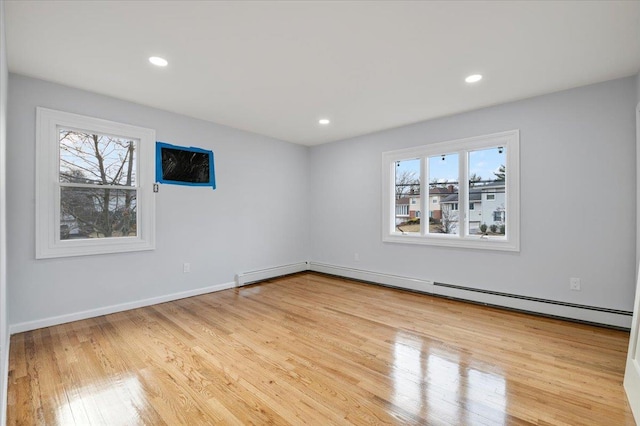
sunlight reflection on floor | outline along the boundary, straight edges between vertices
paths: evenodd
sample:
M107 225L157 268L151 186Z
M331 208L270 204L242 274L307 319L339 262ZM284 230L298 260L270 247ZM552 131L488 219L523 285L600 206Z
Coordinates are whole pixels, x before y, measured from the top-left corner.
M444 356L442 348L438 348L439 354L431 353L430 348L413 335L398 332L394 345L394 361L392 376L394 392L392 401L396 406L427 419L432 423L465 424L481 423L486 424L505 424L507 420L506 415L507 402L506 395L506 383L504 377L494 372L482 371L476 366L470 368L467 361L458 359L458 355Z
M140 420L139 411L143 409L146 405L145 393L141 384L136 376L129 376L119 382L117 386L109 386L105 388L98 385L90 385L73 389L73 392L67 392L68 404L54 404L59 408L56 414L57 424L61 425L72 424L90 424L127 425L138 424Z

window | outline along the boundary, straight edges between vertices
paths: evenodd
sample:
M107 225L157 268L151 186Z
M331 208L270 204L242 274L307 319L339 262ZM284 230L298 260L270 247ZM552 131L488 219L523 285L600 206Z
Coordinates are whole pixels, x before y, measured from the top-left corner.
M397 205L396 208L396 214L399 216L408 216L409 214L409 206L405 204L406 205Z
M519 251L519 132L516 130L383 153L383 242L408 243L501 250ZM409 195L428 194L423 198L415 197L422 211L431 198L430 221L418 224L413 222L410 228L406 219L397 216L397 205L408 204ZM491 228L491 232L481 232L480 227L481 223Z
M155 240L153 178L155 131L120 123L42 108L37 108L36 209L36 258L44 258L112 253L153 249Z

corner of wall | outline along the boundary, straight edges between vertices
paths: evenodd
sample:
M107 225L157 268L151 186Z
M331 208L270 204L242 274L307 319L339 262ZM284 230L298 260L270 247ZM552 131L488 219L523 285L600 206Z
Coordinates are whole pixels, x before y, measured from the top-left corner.
M8 72L5 26L5 0L0 0L0 381L0 424L6 424L6 402L8 378L9 338L7 326L6 277L6 180L6 134L7 112Z

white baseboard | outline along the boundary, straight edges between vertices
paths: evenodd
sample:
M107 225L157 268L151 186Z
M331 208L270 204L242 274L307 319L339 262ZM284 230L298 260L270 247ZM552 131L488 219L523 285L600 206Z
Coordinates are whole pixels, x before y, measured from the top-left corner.
M83 311L31 321L14 324L9 325L9 334L13 334L70 322L109 314L138 308L185 298L232 288L253 282L308 270L308 262L297 263L243 273L236 276L235 282L230 282L202 288L131 302Z
M388 286L396 287L429 293L432 293L433 281L412 278L401 276L386 274L363 270L315 262L309 262L309 270L316 272L324 273L369 282L381 284Z
M181 292L115 305L108 306L84 311L31 321L14 324L9 325L9 334L13 334L70 322L129 310L185 298L228 289L236 287L234 282L229 282L192 290Z
M518 295L492 294L470 289L446 287L438 285L432 281L369 271L315 262L309 262L309 270L374 283L411 290L484 304L575 320L629 329L631 325L632 313L628 312L611 310L575 305L549 300L531 300Z
M277 266L275 267L240 273L235 276L236 286L240 287L251 283L285 275L301 272L308 270L308 262L300 262L292 264Z

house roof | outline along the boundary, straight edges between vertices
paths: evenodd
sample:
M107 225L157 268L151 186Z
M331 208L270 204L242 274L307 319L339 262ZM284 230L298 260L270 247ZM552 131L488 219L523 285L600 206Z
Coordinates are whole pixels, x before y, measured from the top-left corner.
M503 180L498 180L486 183L479 185L474 186L474 189L480 189L480 190L496 188L502 187L503 189L505 186L505 181Z
M432 187L434 188L429 188L429 193L430 195L437 194L450 194L453 192L453 188L445 187Z
M494 190L505 187L505 181L494 181L479 185L478 185L471 189L470 194L470 201L481 201L481 194L489 192L489 190ZM451 184L451 187L442 188L442 187L429 188L429 196L436 195L447 195L441 199L441 203L453 203L458 201L458 193L452 191L457 191L457 187L455 190ZM396 200L396 205L410 204L411 198L419 198L421 194L417 193L418 194L409 194ZM505 192L503 191L495 191L498 193Z
M481 201L481 197L482 193L487 193L487 190L494 190L505 187L505 181L495 181L483 185L474 187L470 191L470 201ZM454 193L441 200L441 203L451 203L458 202L458 193ZM493 191L497 193L501 193L505 191Z
M446 197L442 200L441 199L441 203L451 203L458 202L458 193L454 193ZM481 192L477 191L472 191L470 194L470 201L481 201Z

